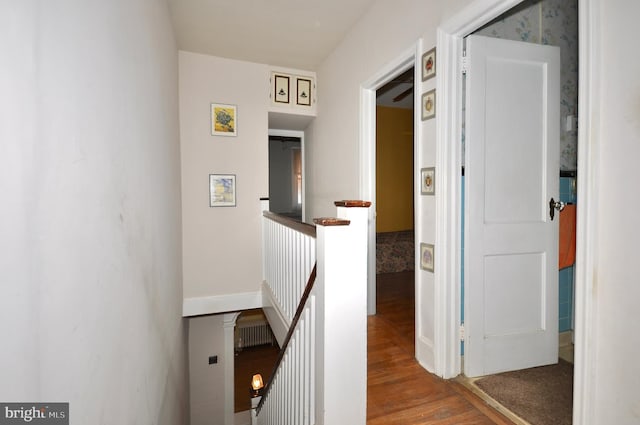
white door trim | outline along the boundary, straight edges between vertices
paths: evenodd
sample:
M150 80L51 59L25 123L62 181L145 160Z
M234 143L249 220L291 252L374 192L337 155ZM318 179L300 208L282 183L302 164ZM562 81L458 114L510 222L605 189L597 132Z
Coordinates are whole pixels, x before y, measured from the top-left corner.
M376 90L381 87L400 73L415 65L418 49L422 47L419 42L403 52L367 80L361 84L360 93L360 144L359 148L360 156L360 199L371 201L372 206L369 210L368 249L368 256L367 311L368 315L376 315ZM414 119L414 140L420 140L419 127ZM414 112L420 109L414 106ZM414 96L414 105L415 99L419 96ZM416 148L414 142L414 153Z
M446 254L439 256L435 286L435 369L437 374L446 378L456 377L461 372L458 328L460 321L460 215L461 127L462 45L464 37L521 2L521 0L477 0L438 28L437 39L438 64L437 99L437 110L443 111L436 116L437 133L436 142L438 176L442 179L437 182L443 195L437 203L436 226L436 245L446 248ZM599 144L598 121L599 78L598 61L599 53L597 41L600 35L597 0L579 0L579 73L579 99L580 121L578 139L578 173L579 177L578 194L579 198L576 267L574 403L573 423L589 424L593 422L595 401L595 366L596 344L594 329L596 310L592 289L594 284L593 268L596 251L596 212L598 159L597 150Z
M595 377L597 344L596 333L597 311L594 297L595 287L594 266L597 253L597 204L598 192L597 188L599 164L599 143L600 67L599 39L601 35L599 21L599 0L579 0L579 101L580 121L578 135L578 158L577 171L579 178L577 194L580 206L577 211L575 282L575 317L574 330L575 338L573 423L587 425L595 422L596 390L596 381Z

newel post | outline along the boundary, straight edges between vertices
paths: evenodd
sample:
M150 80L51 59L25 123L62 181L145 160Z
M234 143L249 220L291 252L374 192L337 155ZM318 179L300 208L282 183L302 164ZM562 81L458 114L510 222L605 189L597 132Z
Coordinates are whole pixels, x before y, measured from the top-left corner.
M316 411L317 424L336 425L366 425L367 367L367 248L368 209L371 202L357 201L336 202L338 219L314 219L317 226L317 298L318 316L317 341L324 341L316 345L316 394L321 395L317 400Z

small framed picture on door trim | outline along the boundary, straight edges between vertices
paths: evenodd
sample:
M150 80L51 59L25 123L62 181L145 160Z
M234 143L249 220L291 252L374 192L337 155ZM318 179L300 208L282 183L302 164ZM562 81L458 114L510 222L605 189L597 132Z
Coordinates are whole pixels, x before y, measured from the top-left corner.
M433 77L435 77L436 73L436 49L435 47L430 50L424 53L422 57L422 80L423 82Z
M434 270L434 244L420 243L420 268L423 270L433 272Z
M421 176L421 195L435 195L435 167L429 167L427 168L422 168L420 178Z
M421 100L421 104L422 114L421 112L422 121L424 121L435 117L436 109L436 94L435 89L423 93Z

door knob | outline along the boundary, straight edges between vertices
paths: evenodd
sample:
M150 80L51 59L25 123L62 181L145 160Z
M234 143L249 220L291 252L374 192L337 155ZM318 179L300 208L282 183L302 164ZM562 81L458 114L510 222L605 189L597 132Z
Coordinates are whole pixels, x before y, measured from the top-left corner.
M561 211L565 208L566 204L564 202L556 201L555 201L553 197L552 197L549 202L549 212L551 221L553 221L555 214L555 210Z

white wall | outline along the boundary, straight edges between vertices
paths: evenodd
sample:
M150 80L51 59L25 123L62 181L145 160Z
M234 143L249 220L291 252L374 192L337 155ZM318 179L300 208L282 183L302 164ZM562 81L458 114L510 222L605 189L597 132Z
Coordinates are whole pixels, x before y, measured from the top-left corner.
M640 208L640 192L637 188L638 176L637 163L640 156L640 81L636 77L640 72L640 58L626 53L637 50L637 19L640 14L640 3L621 0L612 0L605 2L596 2L601 10L599 39L595 40L600 47L599 78L601 101L596 105L596 115L600 114L599 146L595 146L595 155L599 160L598 179L596 183L598 209L595 211L598 229L596 248L595 280L593 290L597 312L596 325L596 406L595 424L636 424L640 422L640 401L637 384L640 368L636 359L640 358L640 336L635 325L640 322L638 303L640 296L640 280L637 269L634 265L640 233L638 225L638 212Z
M178 126L178 57L165 2L138 0L115 0L107 2L55 1L4 1L0 6L0 157L0 280L0 401L69 401L72 423L138 423L179 424L188 422L186 334L181 313L182 290Z
M261 263L261 218L260 197L268 196L268 142L269 68L265 65L238 61L181 51L179 55L180 67L180 128L182 171L183 257L184 298L208 297L259 291L262 280ZM235 174L237 185L237 207L209 208L208 174ZM237 105L237 137L211 136L209 112L211 102ZM235 306L235 310L254 306Z
M212 315L189 318L189 364L191 405L190 410L190 425L200 425L223 424L225 415L225 363L234 359L225 359L224 334L224 315ZM208 364L209 356L218 355L218 364Z

